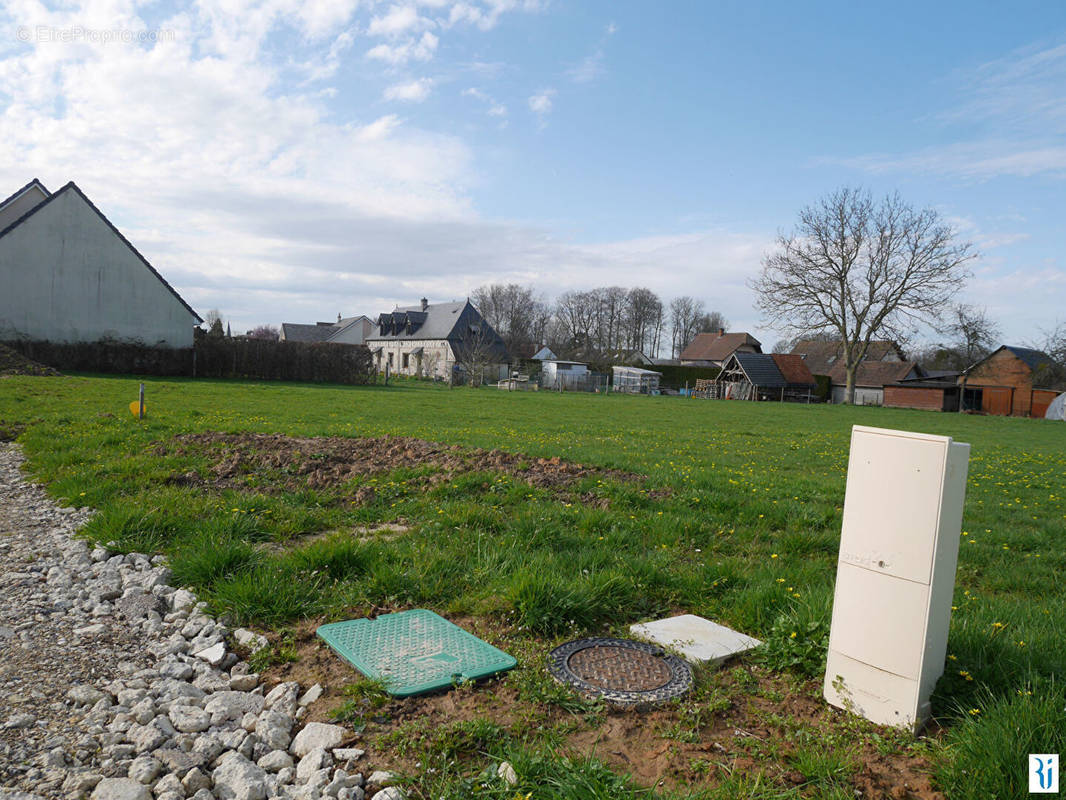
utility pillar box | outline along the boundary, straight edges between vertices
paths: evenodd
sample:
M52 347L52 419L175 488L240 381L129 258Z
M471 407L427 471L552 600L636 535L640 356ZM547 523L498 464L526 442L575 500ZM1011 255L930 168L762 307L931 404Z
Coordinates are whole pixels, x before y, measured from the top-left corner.
M876 723L904 727L916 733L929 718L931 692L944 669L970 448L948 437L853 426L824 692L828 703L860 715Z

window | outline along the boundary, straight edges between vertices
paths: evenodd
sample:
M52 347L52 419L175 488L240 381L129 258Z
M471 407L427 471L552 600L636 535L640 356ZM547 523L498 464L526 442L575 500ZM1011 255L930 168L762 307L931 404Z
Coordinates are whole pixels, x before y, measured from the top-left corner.
M402 353L402 367L405 369L409 368L409 353Z
M394 353L390 352L387 357L388 362L388 366L391 367L393 366L393 357Z

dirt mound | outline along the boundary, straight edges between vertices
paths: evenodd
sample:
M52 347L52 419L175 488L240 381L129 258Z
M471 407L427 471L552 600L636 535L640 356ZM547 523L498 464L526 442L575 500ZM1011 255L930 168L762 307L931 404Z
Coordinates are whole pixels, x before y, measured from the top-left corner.
M643 476L625 471L594 468L554 458L534 458L498 450L471 449L406 437L349 438L345 437L296 438L277 434L240 434L202 433L177 436L178 452L184 454L196 450L216 452L217 460L211 468L214 479L208 482L220 488L233 488L243 485L247 475L272 472L280 476L282 484L289 489L307 487L315 489L335 487L362 476L383 473L403 468L431 468L436 471L427 477L427 483L438 484L470 472L493 471L515 476L536 488L565 489L588 477L632 481L642 480ZM193 472L173 478L173 482L194 485L205 481ZM372 487L361 487L359 493L373 493Z
M0 344L0 375L60 376L59 372L51 367L41 364L22 355L8 346Z

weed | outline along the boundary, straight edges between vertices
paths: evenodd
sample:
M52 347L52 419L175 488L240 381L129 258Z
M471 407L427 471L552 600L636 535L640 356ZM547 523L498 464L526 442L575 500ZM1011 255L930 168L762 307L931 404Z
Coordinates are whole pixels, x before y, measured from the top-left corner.
M344 688L344 693L348 699L339 707L330 713L334 720L351 725L359 730L378 711L387 705L391 697L387 694L385 682L379 679L365 678Z
M816 677L824 673L829 634L829 610L826 604L814 605L804 602L794 602L788 611L780 615L775 621L763 645L754 652L755 660L774 670L791 670L809 677Z

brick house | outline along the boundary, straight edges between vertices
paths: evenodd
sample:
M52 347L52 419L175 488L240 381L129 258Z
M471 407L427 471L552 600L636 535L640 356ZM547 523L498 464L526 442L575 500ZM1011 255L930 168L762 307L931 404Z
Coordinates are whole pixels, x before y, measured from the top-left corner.
M883 405L885 386L904 380L922 377L922 371L915 362L905 360L902 352L896 343L886 340L873 340L868 344L865 356L857 366L854 378L855 388L854 405ZM831 384L830 403L843 403L846 396L846 372L843 357L843 344L839 341L806 340L797 342L790 353L801 356L812 374L829 376Z
M1061 383L1055 379L1058 366L1049 355L1035 349L1004 345L966 371L958 381L963 387L966 407L998 415L1043 417L1048 405L1061 390Z

